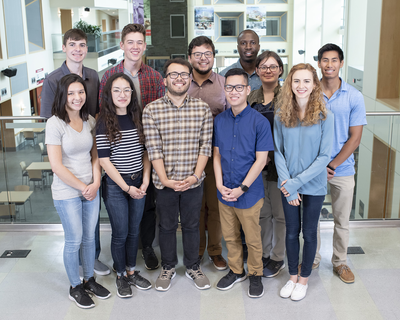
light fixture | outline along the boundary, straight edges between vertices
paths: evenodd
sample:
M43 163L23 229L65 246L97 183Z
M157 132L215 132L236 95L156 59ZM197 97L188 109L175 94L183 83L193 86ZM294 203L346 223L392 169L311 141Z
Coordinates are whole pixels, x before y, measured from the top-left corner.
M318 61L318 56L316 55L317 56L313 56L314 61Z
M301 55L305 53L305 50L298 50L298 53Z
M2 73L7 77L14 77L17 73L17 69L15 68L7 68L1 71L1 73Z

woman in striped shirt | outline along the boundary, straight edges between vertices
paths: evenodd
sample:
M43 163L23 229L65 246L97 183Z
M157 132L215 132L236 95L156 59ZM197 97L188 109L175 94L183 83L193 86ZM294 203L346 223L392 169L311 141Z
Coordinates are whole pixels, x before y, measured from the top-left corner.
M139 271L135 271L136 260L139 240L139 228L143 213L145 202L146 190L149 184L150 174L150 164L147 153L144 149L144 138L141 119L141 110L138 103L134 86L130 78L122 73L117 73L109 78L104 88L102 96L101 109L97 124L96 137L97 147L100 163L106 173L102 180L103 197L108 213L112 229L111 251L117 276L116 283L118 297L125 298L132 296L131 285L143 290L151 289L151 282L139 275Z

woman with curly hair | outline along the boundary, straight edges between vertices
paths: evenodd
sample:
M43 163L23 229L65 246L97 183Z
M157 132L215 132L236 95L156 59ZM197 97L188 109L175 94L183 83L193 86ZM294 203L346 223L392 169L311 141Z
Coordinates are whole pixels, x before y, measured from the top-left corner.
M146 290L151 288L151 283L140 275L139 271L135 270L139 239L139 229L142 218L145 202L146 191L149 184L150 174L150 164L147 153L144 149L144 139L140 108L137 100L136 93L132 80L126 75L122 73L116 73L107 80L102 97L102 106L98 120L96 134L97 148L101 165L106 172L102 182L102 194L110 220L112 231L111 251L117 276L116 281L117 295L122 298L132 297L131 284L139 289Z
M330 160L333 137L334 123L333 114L326 109L320 84L316 71L311 65L301 63L292 68L283 86L277 102L277 109L274 122L275 159L278 175L278 188L280 188L286 224L286 246L290 278L280 292L280 297L300 300L306 297L308 277L310 276L317 246L317 227L321 209L327 190L327 175L326 166ZM300 245L299 236L302 229L304 242L301 270L298 278L298 271ZM300 206L301 202L303 207L301 216Z

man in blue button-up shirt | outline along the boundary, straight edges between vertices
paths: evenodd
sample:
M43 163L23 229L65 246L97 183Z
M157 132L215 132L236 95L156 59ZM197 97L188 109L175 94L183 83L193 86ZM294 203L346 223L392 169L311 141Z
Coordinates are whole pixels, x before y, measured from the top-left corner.
M248 74L242 69L236 68L228 71L225 76L225 95L231 108L218 115L215 119L214 130L214 167L218 197L222 231L228 251L228 264L230 268L230 272L218 282L217 288L221 290L228 290L236 283L246 279L246 274L243 267L243 253L240 229L241 224L245 234L249 252L247 261L250 277L250 285L248 293L249 297L260 297L264 293L261 278L263 274L262 252L261 229L259 225L259 215L264 199L264 191L261 172L266 163L268 152L274 149L270 125L268 120L248 105L246 100L250 90L248 83Z

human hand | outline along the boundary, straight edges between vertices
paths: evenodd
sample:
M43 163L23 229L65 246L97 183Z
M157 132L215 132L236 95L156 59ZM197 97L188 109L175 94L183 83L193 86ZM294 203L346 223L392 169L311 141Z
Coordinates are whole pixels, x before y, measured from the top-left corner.
M285 188L285 187L282 186L287 182L287 179L285 180L281 183L281 187L280 189L283 194L285 197L289 197L290 195Z
M179 191L185 191L189 189L193 184L195 184L198 180L193 176L194 175L190 176L184 180L182 182L183 189Z
M335 171L327 167L326 170L327 168L327 180L329 181L334 177L335 173Z
M128 192L128 194L132 197L130 198L137 199L142 199L146 194L146 192L133 186L130 186Z
M302 201L302 200L299 193L297 193L298 197L299 198L289 201L288 203L293 206L299 206L301 201Z
M83 197L87 200L89 201L93 201L96 198L98 189L99 189L99 185L97 184L92 183L92 184L87 185L82 192Z

